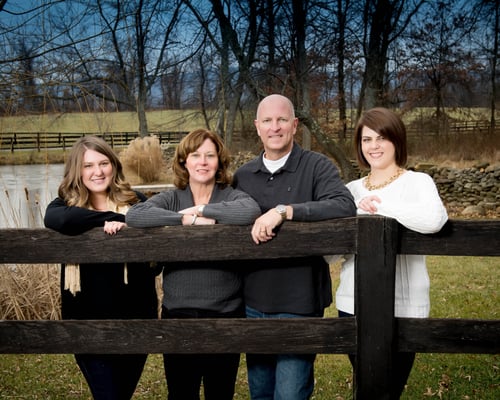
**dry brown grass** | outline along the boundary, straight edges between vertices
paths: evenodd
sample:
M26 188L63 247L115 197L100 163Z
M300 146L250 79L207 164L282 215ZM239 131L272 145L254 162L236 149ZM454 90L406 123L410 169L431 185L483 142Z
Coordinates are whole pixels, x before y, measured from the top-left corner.
M19 264L17 265L0 265L0 319L9 320L35 320L39 319L50 320L60 319L60 302L59 279L60 269L59 265L51 264L39 264L35 265Z
M132 184L145 184L160 183L167 169L167 165L164 159L160 143L158 137L154 136L133 139L128 146L120 154L120 158L122 162L127 180Z
M416 164L420 162L429 162L439 166L445 166L455 168L467 168L477 164L486 163L493 165L498 164L500 159L500 134L490 135L486 134L480 135L469 134L459 135L447 135L427 137L426 136L409 138L409 159L411 164Z

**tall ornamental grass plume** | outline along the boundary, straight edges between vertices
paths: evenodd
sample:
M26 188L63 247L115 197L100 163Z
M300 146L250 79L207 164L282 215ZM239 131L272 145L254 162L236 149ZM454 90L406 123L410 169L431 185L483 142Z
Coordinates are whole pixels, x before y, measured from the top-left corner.
M126 149L121 152L120 157L127 180L133 184L141 184L154 183L160 180L162 172L166 170L166 164L163 157L163 154L158 136L147 136L145 137L137 138L131 141Z
M61 318L60 311L60 291L59 287L60 275L60 264L0 264L0 320L56 320ZM45 208L38 192L25 187L23 196L17 201L16 196L12 196L6 188L4 192L4 198L0 205L0 219L6 227L21 228L39 228L43 226L43 216Z
M60 311L60 299L59 280L60 268L58 264L18 264L14 265L0 265L0 320L56 320L61 318Z

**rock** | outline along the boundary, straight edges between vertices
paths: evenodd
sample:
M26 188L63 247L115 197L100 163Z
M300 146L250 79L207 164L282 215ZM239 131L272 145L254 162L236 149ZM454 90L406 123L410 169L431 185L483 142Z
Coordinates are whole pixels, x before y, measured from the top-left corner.
M419 163L413 168L418 171L426 171L431 169L436 166L435 165L430 163Z
M487 168L490 164L487 162L482 162L484 163L480 163L473 165L473 167L479 169L479 170Z
M461 214L465 216L466 215L478 215L482 216L486 215L485 209L481 206L477 205L472 205L468 206L463 210Z

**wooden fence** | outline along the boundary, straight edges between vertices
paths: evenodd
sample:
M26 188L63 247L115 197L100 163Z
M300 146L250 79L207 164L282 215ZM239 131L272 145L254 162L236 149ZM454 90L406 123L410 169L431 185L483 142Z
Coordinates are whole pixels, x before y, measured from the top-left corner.
M61 149L65 150L73 145L77 139L85 135L85 133L67 133L47 132L43 133L23 132L16 132L14 133L0 133L0 150L8 150L11 152L18 150L35 150L39 151L47 149ZM96 135L103 138L113 147L120 147L127 146L131 141L139 136L137 132L110 132ZM182 138L188 133L186 132L177 131L175 132L151 132L151 135L155 135L159 138L160 144L167 143L179 143Z
M74 132L70 133L46 132L42 133L26 132L2 132L0 135L0 151L33 150L55 149L60 148L64 150L70 147L80 137L85 135L85 133ZM450 123L446 130L446 134L452 135L475 134L482 135L491 132L490 125L487 121L461 121ZM138 137L138 132L109 132L96 135L103 138L114 147L120 147L127 146L130 141ZM189 132L179 131L162 132L159 131L150 133L159 137L160 143L167 143L177 144ZM427 127L416 127L408 126L407 129L408 136L421 136L436 135L437 133ZM352 137L354 128L349 128L347 134L348 137ZM494 131L495 135L500 133L500 128L498 125Z
M272 241L256 246L250 239L250 227L216 225L208 226L138 229L128 228L114 236L106 236L99 228L78 236L65 236L47 229L0 229L0 263L119 262L137 262L155 260L187 261L257 259L333 254L356 254L356 290L357 316L349 318L265 319L258 320L228 319L66 321L0 321L0 353L165 353L225 353L229 352L252 353L354 353L356 361L354 399L388 399L392 379L391 356L394 351L498 354L500 349L500 320L432 319L393 318L395 260L397 254L412 254L480 256L500 256L500 220L472 221L451 220L438 234L424 235L407 230L392 219L374 216L340 219L310 223L286 222Z

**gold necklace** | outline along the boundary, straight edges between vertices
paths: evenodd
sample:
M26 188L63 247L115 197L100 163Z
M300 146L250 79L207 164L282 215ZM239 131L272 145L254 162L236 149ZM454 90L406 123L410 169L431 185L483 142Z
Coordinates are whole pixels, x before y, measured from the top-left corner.
M370 183L371 171L364 180L364 184L366 188L370 191L383 188L391 183L404 173L406 171L402 168L398 168L397 172L392 176L388 179L382 183L377 185L374 185Z

